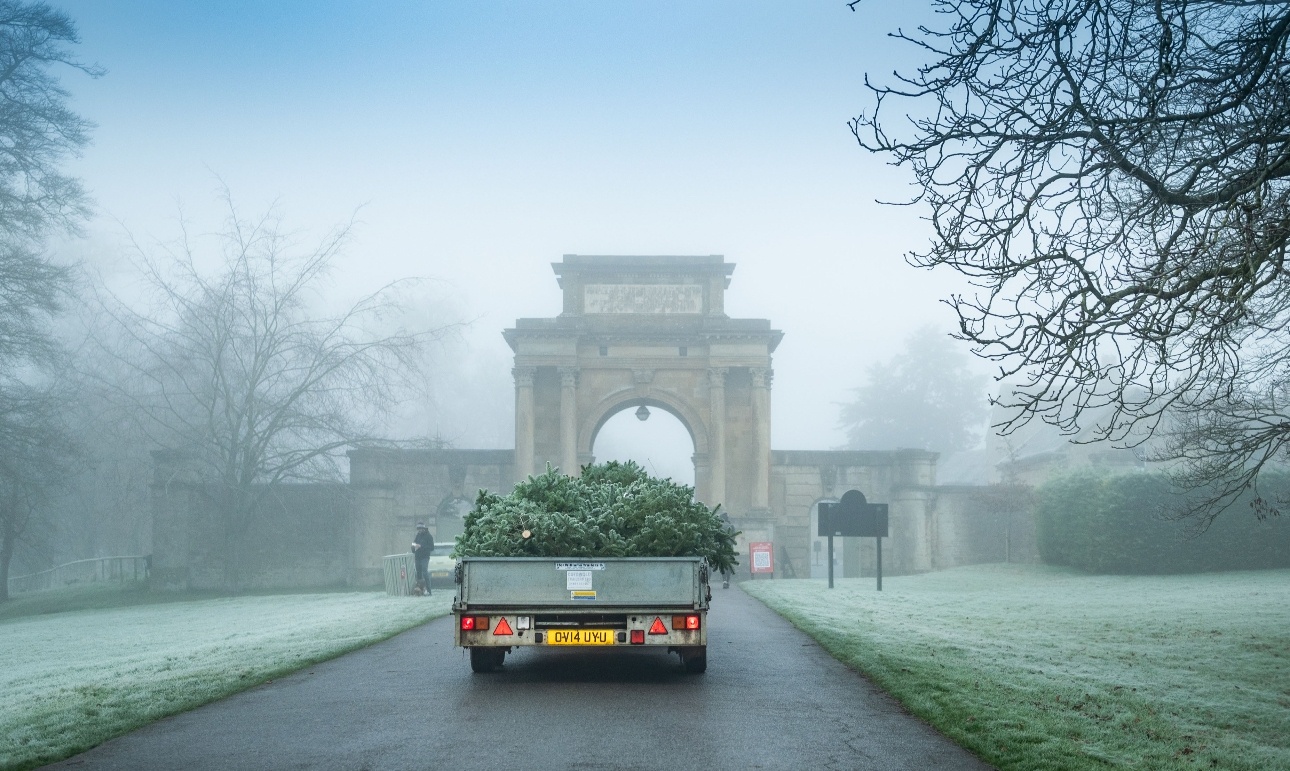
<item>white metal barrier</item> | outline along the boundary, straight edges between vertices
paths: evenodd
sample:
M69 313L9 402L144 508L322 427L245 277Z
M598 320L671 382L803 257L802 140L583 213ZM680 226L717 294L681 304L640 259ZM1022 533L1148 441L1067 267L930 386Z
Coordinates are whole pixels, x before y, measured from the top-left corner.
M412 594L416 584L416 572L413 554L409 553L383 556L384 578L386 593L390 595L405 596Z
M36 573L8 578L8 591L10 595L50 590L70 585L113 581L122 583L147 579L150 558L146 556L118 556L74 561Z

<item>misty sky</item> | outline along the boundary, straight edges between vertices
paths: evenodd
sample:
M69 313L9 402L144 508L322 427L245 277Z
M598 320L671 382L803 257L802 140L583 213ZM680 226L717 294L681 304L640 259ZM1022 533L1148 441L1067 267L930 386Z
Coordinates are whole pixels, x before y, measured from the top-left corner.
M409 274L437 279L429 296L447 305L426 312L475 319L455 355L469 356L468 382L422 418L425 434L441 429L460 446L511 446L510 353L499 332L520 317L552 316L560 311L560 294L549 264L573 254L722 254L737 266L726 302L731 316L768 318L787 334L775 357L773 446L777 449L828 449L842 444L836 404L847 399L871 360L889 358L914 328L931 322L949 330L950 312L938 303L961 279L911 269L901 255L926 243L928 229L913 209L878 206L874 199L908 199L907 176L858 148L845 123L867 104L862 78L908 64L909 49L885 38L886 32L911 23L906 3L870 0L855 14L842 2L381 2L55 2L74 17L82 36L79 56L108 70L97 80L61 73L78 111L98 124L93 144L74 167L98 202L99 214L74 252L111 272L126 229L143 240L173 237L178 208L213 230L219 220L214 197L222 178L246 214L277 203L288 224L308 232L357 216L360 224L332 289L340 300Z

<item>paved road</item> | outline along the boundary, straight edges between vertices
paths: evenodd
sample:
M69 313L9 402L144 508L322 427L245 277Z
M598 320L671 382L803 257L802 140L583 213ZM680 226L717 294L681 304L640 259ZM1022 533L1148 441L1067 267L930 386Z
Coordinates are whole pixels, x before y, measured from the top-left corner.
M532 769L589 771L593 769L877 769L885 771L989 768L913 717L764 606L734 588L716 590L709 622L709 667L706 675L686 675L676 656L638 650L608 656L589 652L523 650L510 655L500 673L472 675L466 655L452 646L449 619L437 620L380 644L147 727L49 768L86 769Z

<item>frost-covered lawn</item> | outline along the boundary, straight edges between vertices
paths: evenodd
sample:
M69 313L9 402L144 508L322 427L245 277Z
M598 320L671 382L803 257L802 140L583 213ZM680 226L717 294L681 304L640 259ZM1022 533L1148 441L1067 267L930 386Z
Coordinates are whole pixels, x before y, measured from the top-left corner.
M870 676L909 708L1000 769L1290 769L1290 570L1161 577L1092 577L1039 566L990 565L910 577L885 577L883 593L876 592L873 578L842 580L830 591L824 581L788 580L745 582L741 586L813 636L837 657Z
M432 598L392 597L374 593L348 593L238 597L65 612L0 620L0 768L29 768L63 758L162 717L184 711L317 662L368 645L447 612L451 593L438 591Z

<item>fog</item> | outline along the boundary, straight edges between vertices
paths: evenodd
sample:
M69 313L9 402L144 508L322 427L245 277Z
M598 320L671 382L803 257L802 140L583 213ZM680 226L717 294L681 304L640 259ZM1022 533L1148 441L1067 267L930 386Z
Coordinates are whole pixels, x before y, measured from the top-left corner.
M312 234L358 214L355 235L332 279L337 304L403 276L427 276L436 319L450 314L471 323L443 352L439 375L399 429L470 447L512 446L510 352L499 333L518 318L556 316L562 299L550 266L565 254L721 254L736 266L725 306L733 317L767 318L786 335L775 355L772 442L777 450L839 447L838 406L861 381L867 363L893 356L907 333L929 322L950 331L952 314L939 303L962 279L909 268L901 255L926 243L929 231L916 209L875 203L912 197L905 177L858 148L845 123L866 105L863 73L888 74L911 53L884 33L917 22L901 4L878 4L854 14L839 0L804 3L533 3L506 5L463 3L246 3L216 4L63 1L82 34L77 55L106 69L103 78L64 77L73 108L98 124L91 146L69 170L82 178L98 205L84 237L64 249L110 275L121 263L126 232L143 241L173 237L179 214L211 230L221 221L216 192L225 185L245 214L276 206L290 227Z
M885 720L905 711L998 768L1100 766L1290 768L1290 676L1282 655L1290 610L1290 516L1290 476L1281 464L1202 533L1181 518L1164 451L1070 443L1050 422L1069 406L1081 441L1135 407L1119 397L1160 372L1163 391L1210 359L1255 375L1211 382L1243 387L1274 371L1278 386L1249 413L1275 429L1284 415L1284 338L1254 336L1275 354L1241 362L1238 342L1280 308L1256 283L1285 268L1279 205L1289 201L1283 166L1252 166L1275 196L1207 202L1190 189L1139 210L1120 169L1069 202L1061 192L1017 220L1043 254L1045 217L1066 206L1099 237L1043 257L997 321L1005 330L1055 287L1054 323L1020 326L1057 378L1034 388L1042 415L1011 435L936 446L927 431L899 446L891 428L987 420L959 407L988 386L986 363L902 352L920 329L948 336L959 321L944 299L973 291L962 274L913 269L904 255L927 250L933 232L909 173L860 148L847 122L875 105L865 77L890 85L928 54L889 35L927 22L931 3L831 0L532 0L528 2L301 0L49 0L77 25L73 56L104 74L51 66L70 111L95 123L88 147L57 169L83 182L94 209L74 236L32 226L11 251L35 241L78 282L54 324L76 359L70 367L53 347L3 361L32 369L33 394L9 449L26 464L0 478L0 577L8 638L0 653L0 759L61 741L23 767L47 763L163 716L278 677L300 666L391 635L448 608L447 597L246 597L135 608L141 569L150 590L239 593L344 586L402 592L426 567L408 554L414 522L430 522L446 584L449 545L470 525L527 548L584 532L574 515L492 525L487 491L536 458L572 462L587 436L566 407L603 384L573 388L574 372L517 373L530 440L519 453L383 453L386 438L420 448L514 448L516 392L504 329L563 310L553 265L566 255L721 256L735 267L723 304L731 318L764 319L785 335L773 353L772 450L928 448L942 454L781 455L764 465L764 370L740 367L726 402L719 374L692 388L699 415L714 414L699 498L721 503L732 530L704 538L734 545L747 594L794 617L741 650L714 657L718 687L740 682L762 719L768 702L851 706L870 676L895 698L869 711ZM1056 48L1131 39L1150 54L1140 68L1101 63L1059 71L1121 73L1094 85L1110 127L1187 122L1138 118L1124 103L1205 113L1172 83L1196 76L1183 34L1186 8L1125 4L1085 16L1129 19L1123 36L1047 20L1042 2L1014 11L1054 30ZM597 461L635 459L650 473L694 486L694 440L639 370L630 406L605 419L590 448ZM1196 430L1165 414L1183 449L1213 476L1283 447L1287 431L1242 455L1245 405ZM1109 238L1125 252L1151 242L1171 206L1215 244L1184 255L1176 275L1090 248L1129 215L1147 223ZM1057 178L1112 158L1113 141L1075 153L1055 138L1006 184L984 172L971 192L1017 205L1037 166ZM293 274L227 235L266 214L306 252ZM992 52L981 70L985 88L1027 95L990 108L1030 119L1028 69ZM1227 136L1202 132L1183 140L1124 140L1148 160L1225 146ZM559 573L588 624L609 626L622 599L595 590ZM301 263L340 226L349 235L316 294ZM579 696L569 732L611 730L621 711ZM1233 104L1234 126L1284 91L1284 66ZM855 538L843 510L819 505L862 487L871 537ZM1196 292L1215 299L1174 314L1161 297L1203 264ZM706 635L726 636L730 617L714 614L680 650L706 667ZM1197 337L1169 317L1234 319L1241 335ZM1269 7L1259 25L1283 66L1287 10ZM668 532L652 521L657 548L692 553L693 523ZM442 635L417 663L449 685L467 682L425 655L447 656ZM212 247L189 266L166 250L182 234ZM844 403L881 420L867 433L838 425ZM102 586L72 586L63 567L92 562ZM510 679L547 688L554 679L519 660ZM825 764L841 766L861 742L844 730ZM1241 78L1255 48L1219 41ZM705 710L718 737L749 712ZM939 401L898 383L962 385ZM1052 110L1085 96L1064 74ZM45 321L63 296L48 278L50 298L27 316ZM569 479L538 479L554 511ZM609 514L674 503L645 493ZM1026 152L986 152L1002 176ZM1101 367L1094 355L1121 345L1139 353ZM1215 280L1249 282L1250 294L1210 291ZM435 329L426 359L407 329ZM209 292L201 267L233 276ZM1232 386L1204 407L1254 395ZM772 764L797 747L757 747ZM1144 321L1118 327L1131 300ZM1072 283L1045 282L1048 260ZM880 129L903 130L895 104ZM162 262L192 280L166 284ZM953 177L962 155L930 168ZM1219 39L1228 21L1194 25ZM612 674L608 698L630 691ZM306 289L278 303L282 284ZM747 600L735 586L714 601ZM809 690L822 672L833 690Z

